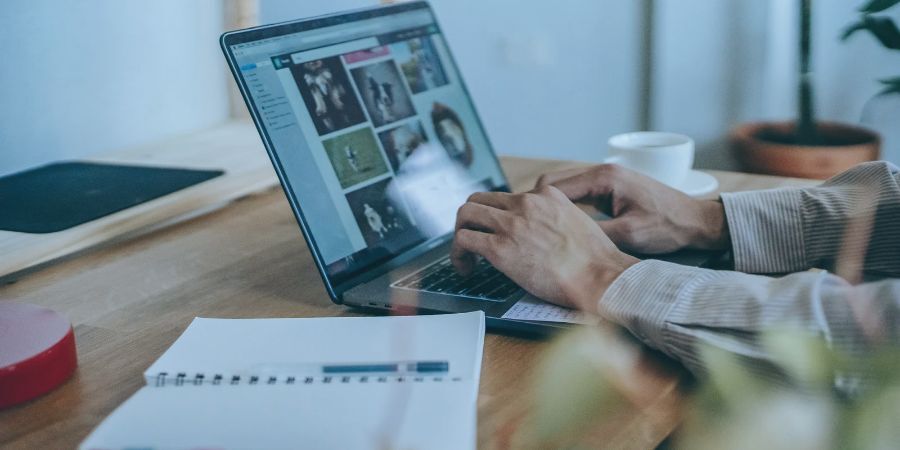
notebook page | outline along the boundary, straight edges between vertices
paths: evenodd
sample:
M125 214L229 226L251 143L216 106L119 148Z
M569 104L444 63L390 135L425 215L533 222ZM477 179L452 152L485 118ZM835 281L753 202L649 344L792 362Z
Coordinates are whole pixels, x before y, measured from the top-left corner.
M463 380L477 391L484 337L484 317L482 312L423 316L313 318L287 319L195 319L178 339L145 373L148 385L156 386L159 373L166 373L168 378L183 372L190 381L198 374L204 375L204 381L209 382L216 373L228 380L235 374L243 375L242 383L253 373L277 374L298 367L324 363L350 364L424 360L449 362L449 377Z
M476 442L476 403L464 384L405 384L342 385L336 384L220 387L209 385L164 389L144 387L106 419L81 445L81 449L137 448L244 448L291 449L295 448L374 449L473 449Z

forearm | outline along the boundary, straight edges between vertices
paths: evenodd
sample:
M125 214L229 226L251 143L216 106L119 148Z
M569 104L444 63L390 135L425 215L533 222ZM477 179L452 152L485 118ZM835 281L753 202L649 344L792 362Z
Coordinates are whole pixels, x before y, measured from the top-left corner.
M601 316L624 326L645 343L666 353L679 360L695 373L702 374L706 369L699 352L703 345L724 349L749 363L749 367L759 373L774 375L778 372L777 366L759 339L761 333L786 327L819 335L836 351L849 356L864 354L871 345L872 336L878 335L897 344L900 324L900 281L851 286L838 277L822 272L806 272L778 278L693 268L651 260L632 266L610 286L598 305Z
M834 269L838 260L852 260L858 258L862 270L889 275L900 275L900 173L889 163L879 162L860 165L814 188L804 189L781 189L722 194L722 198L736 270L749 273L786 273L815 268Z

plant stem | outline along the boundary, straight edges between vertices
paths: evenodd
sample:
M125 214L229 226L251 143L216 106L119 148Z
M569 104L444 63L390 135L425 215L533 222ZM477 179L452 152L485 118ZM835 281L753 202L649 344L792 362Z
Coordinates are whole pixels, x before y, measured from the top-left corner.
M799 79L799 114L797 126L797 143L801 145L814 145L818 139L816 127L814 104L814 96L812 83L811 58L811 30L812 0L800 0L800 41L799 64L800 68Z

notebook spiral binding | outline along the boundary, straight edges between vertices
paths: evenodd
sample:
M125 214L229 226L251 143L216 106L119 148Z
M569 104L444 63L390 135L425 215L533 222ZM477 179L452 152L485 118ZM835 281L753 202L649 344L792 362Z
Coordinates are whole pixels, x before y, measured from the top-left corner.
M181 386L192 385L276 385L280 384L289 385L331 384L370 383L402 383L409 382L413 383L436 382L462 382L462 377L420 376L380 375L375 376L369 375L317 376L264 376L252 375L233 375L229 376L217 373L209 377L202 373L198 373L191 375L185 372L180 372L173 374L166 372L159 372L153 378L155 387L163 387L167 385Z

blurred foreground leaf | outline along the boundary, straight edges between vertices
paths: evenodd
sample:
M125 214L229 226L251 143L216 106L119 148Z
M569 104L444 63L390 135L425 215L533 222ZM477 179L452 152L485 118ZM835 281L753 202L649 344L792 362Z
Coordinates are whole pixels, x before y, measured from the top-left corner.
M704 391L707 402L705 408L727 408L741 403L767 389L765 381L754 376L741 364L735 355L721 348L707 346L702 348L700 352L707 369L706 387Z
M701 349L701 356L707 368L707 376L692 401L687 420L676 441L677 448L706 450L731 449L815 449L828 448L832 440L836 416L834 403L829 390L817 390L815 395L793 391L753 375L737 356L721 348L707 347ZM764 338L764 345L774 347L773 358L779 361L790 361L784 369L806 379L821 380L827 368L815 361L815 353L828 352L823 346L799 333L783 331L771 333Z
M900 385L890 385L872 392L849 414L850 442L847 448L864 449L894 449L900 447Z
M832 353L821 336L788 328L767 331L762 337L763 346L770 354L775 364L781 368L799 384L804 387L814 387L825 390L831 386L833 379L836 362Z
M596 327L581 327L558 337L549 350L540 366L536 381L535 433L536 441L543 443L573 441L583 434L584 428L601 419L613 414L628 402L620 387L628 383L628 372L634 369L639 356L639 348L626 342L609 329Z
M812 450L825 449L832 446L836 420L834 404L827 396L810 396L782 390L773 389L757 392L756 396L744 398L741 403L725 411L711 411L701 408L693 410L677 440L675 447L694 450L742 449L751 450L761 449L774 450Z

